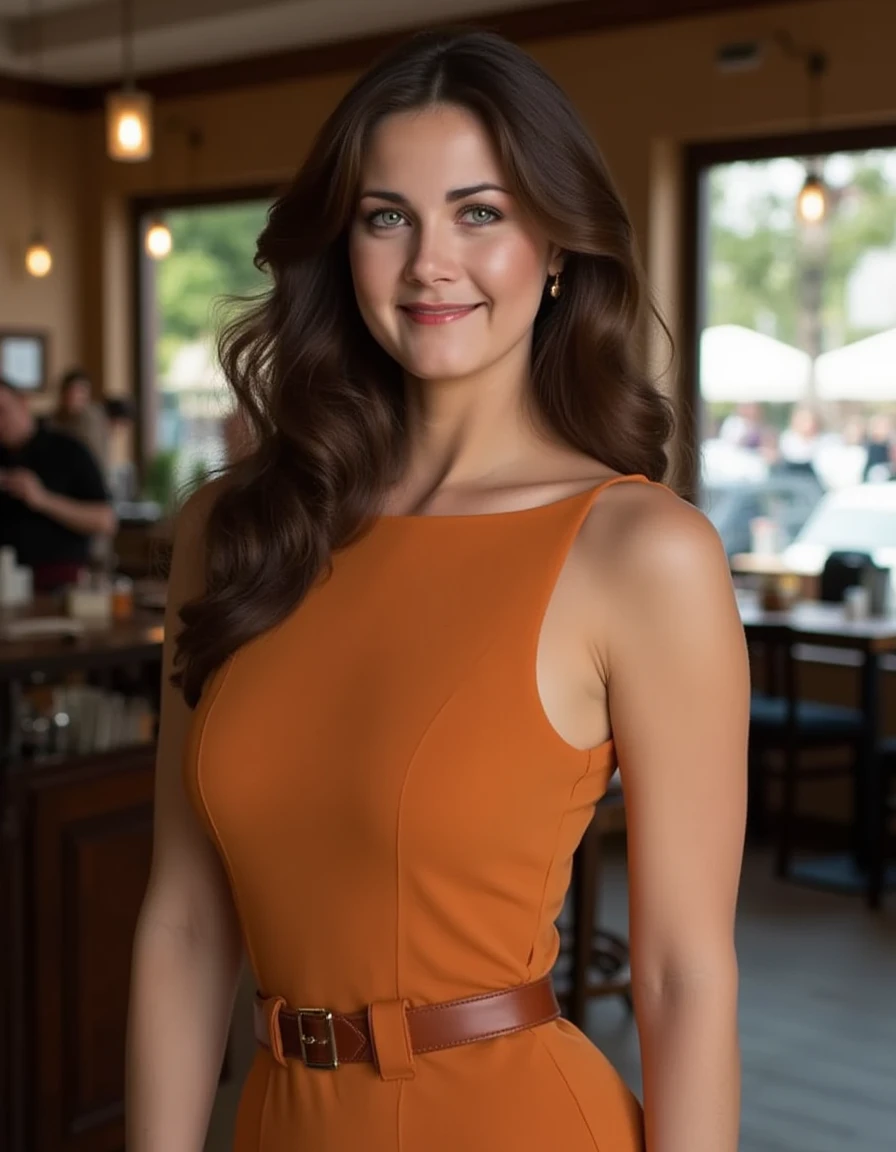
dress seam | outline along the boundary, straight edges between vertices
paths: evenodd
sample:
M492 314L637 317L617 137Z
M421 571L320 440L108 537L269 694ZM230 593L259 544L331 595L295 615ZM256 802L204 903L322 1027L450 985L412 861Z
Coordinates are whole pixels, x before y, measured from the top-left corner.
M532 980L532 959L539 930L543 920L547 893L556 857L557 850L564 823L569 814L569 806L578 788L591 772L592 750L583 750L586 759L583 771L574 779L567 796L565 805L557 820L548 860L545 867L541 893L537 904L536 921L530 936L529 957L526 967L528 980Z
M587 1119L576 1094L566 1077L559 1063L545 1041L537 1032L532 1032L546 1054L565 1087L576 1108L584 1126L593 1144L594 1152L601 1152L601 1148Z
M243 945L254 973L259 975L259 968L245 930L243 926L245 922L240 914L240 910L234 871L217 826L206 799L202 782L202 755L208 723L215 708L235 662L236 652L228 661L203 717L196 746L195 766L196 786L197 793L201 801L207 822L213 834L213 840L228 876L230 889L240 926Z
M258 1152L262 1152L265 1142L265 1131L268 1113L272 1077L274 1073L273 1058L271 1058L271 1062L266 1071L266 1075L264 1093L259 1117L258 1134L259 1147Z

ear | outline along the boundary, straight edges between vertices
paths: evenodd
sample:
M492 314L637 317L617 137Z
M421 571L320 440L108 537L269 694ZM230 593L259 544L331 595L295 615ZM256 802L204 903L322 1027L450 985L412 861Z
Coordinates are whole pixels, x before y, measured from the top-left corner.
M548 270L548 274L552 277L563 271L565 263L566 255L563 249L556 245L552 245L550 251Z

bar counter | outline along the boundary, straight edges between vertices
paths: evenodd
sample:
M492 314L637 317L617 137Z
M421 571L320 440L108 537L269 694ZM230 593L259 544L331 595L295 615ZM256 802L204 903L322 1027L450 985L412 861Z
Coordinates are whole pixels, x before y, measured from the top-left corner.
M162 612L140 611L128 620L90 627L80 636L0 639L0 1034L0 1148L14 1152L103 1152L123 1148L124 1048L132 939L150 865L155 735L163 635ZM77 694L108 703L103 743L99 739L99 705L94 704L94 747L85 721L78 727L75 707L64 718L70 745L65 752L37 753L27 743L39 729L46 736L48 724L39 708L57 709L59 699L74 701ZM121 740L121 734L137 730L119 718L143 718L140 740ZM59 605L42 602L27 610L26 615L59 614ZM24 615L7 610L0 614L0 623ZM108 719L119 716L117 729Z

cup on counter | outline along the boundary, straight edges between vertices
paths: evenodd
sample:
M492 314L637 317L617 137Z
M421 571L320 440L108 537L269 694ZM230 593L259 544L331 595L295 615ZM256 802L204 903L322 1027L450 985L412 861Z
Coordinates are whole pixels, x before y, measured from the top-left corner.
M871 613L871 594L869 588L862 584L858 584L845 589L843 597L844 615L846 619L855 621L867 619Z
M780 548L779 529L776 521L768 517L755 517L750 522L751 551L755 554L762 555L776 555Z

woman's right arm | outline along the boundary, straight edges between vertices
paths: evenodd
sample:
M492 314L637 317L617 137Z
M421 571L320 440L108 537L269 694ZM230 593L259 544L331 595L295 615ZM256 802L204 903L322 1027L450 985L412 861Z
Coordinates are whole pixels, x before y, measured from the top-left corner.
M166 608L161 712L156 771L152 867L136 930L133 951L127 1049L126 1123L128 1152L202 1152L222 1062L241 962L240 934L228 882L219 857L188 800L182 780L184 748L192 714L178 690L170 685L179 607L203 592L204 523L218 487L214 482L192 496L178 515Z

